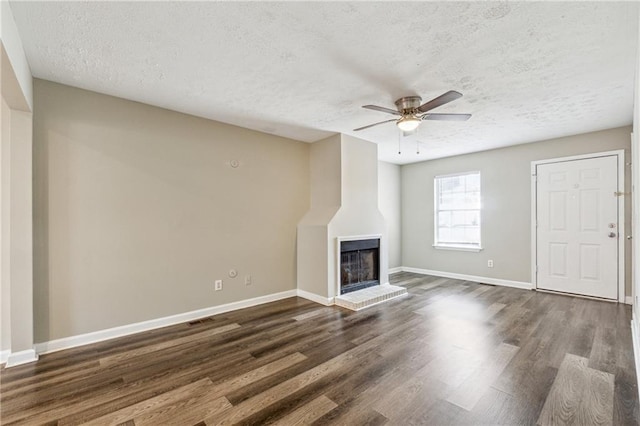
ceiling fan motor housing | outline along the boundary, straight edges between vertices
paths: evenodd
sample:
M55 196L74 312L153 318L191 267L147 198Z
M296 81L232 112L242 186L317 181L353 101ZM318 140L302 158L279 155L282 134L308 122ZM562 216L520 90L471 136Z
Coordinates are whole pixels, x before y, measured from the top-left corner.
M395 105L402 114L414 114L416 109L421 105L422 99L420 96L410 96L404 97L399 99L395 101Z

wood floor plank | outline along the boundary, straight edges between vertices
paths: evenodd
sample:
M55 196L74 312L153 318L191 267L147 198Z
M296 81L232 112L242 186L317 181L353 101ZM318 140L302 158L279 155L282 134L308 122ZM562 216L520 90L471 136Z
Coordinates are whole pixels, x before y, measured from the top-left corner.
M106 410L113 410L109 407L117 407L130 400L136 402L136 399L145 400L144 396L148 394L152 395L158 391L154 389L170 388L189 380L193 377L197 377L198 373L203 371L202 367L196 367L179 372L179 375L173 375L166 377L158 384L151 382L149 388L143 383L135 383L103 393L84 401L84 407L88 406L94 408L88 412L81 407L76 406L62 410L42 410L41 415L27 419L34 423L51 418L62 418L61 422L72 424L80 420L85 421L92 411L96 413ZM252 370L240 376L225 380L216 387L221 395L226 392L230 392L268 375L276 373L296 363L306 359L304 355L297 353Z
M512 345L521 347L526 341L530 340L532 335L539 326L543 318L540 314L529 309L525 309L519 306L508 306L495 317L495 327L492 332L493 335Z
M497 425L534 425L539 416L538 412L532 414L530 410L527 409L528 401L520 399L491 387L489 387L472 411L465 414L460 417L460 424Z
M243 387L248 386L254 382L270 375L276 374L289 367L305 360L305 356L299 353L294 353L243 373L232 377L217 381L214 389L208 392L210 397L219 397ZM76 415L76 416L67 416L66 421L73 423L76 419L85 417ZM167 377L166 381L170 382L178 378L174 376L172 377ZM192 377L188 372L185 377ZM94 403L97 405L101 404L101 401Z
M613 409L614 375L588 368L588 359L567 353L561 365L556 378L541 413L537 423L541 425L613 425Z
M308 403L275 422L273 424L277 426L289 426L306 425L310 424L319 418L323 416L335 408L337 404L325 396L321 395Z
M346 352L340 354L321 364L271 388L211 418L204 420L209 425L221 425L237 423L276 402L337 371L346 364L357 365L357 361L369 353L374 352L379 344L392 338L392 334L377 337Z
M117 425L130 420L139 425L144 422L141 418L149 419L148 414L156 411L170 404L183 400L206 395L207 399L212 398L208 394L214 386L210 379L206 378L193 383L162 394L85 423L83 425L88 426ZM223 397L219 397L213 396L214 400L209 402L218 410L229 407L230 403ZM206 413L203 417L213 414L214 413Z
M429 407L434 404L443 399L450 388L450 386L437 379L431 379L426 377L434 370L432 365L417 372L414 377L383 395L379 396L374 406L377 411L386 417L395 421L399 421L418 404L422 407Z
M481 285L468 294L468 296L474 298L479 296L483 294L488 291L492 290L495 286L485 285Z
M297 315L292 318L296 320L297 321L301 321L317 317L317 316L334 312L334 310L330 308L326 307L315 309L314 309L310 311L303 314Z
M355 358L361 356L367 351L371 351L373 348L362 345L335 357L328 361L321 364L267 390L211 418L204 420L209 425L221 425L237 423L283 398L297 391L330 374L344 364L350 362Z
M248 386L266 377L271 376L304 361L308 358L300 353L293 353L293 354L286 356L261 367L257 368L246 373L220 383L217 387L221 395L226 395L231 393L238 389Z
M446 400L468 411L471 411L484 394L506 367L515 355L519 348L508 344L502 343L489 356L464 383L452 392Z
M640 424L635 420L640 417L639 412L638 397L637 399L638 391L636 376L632 369L617 367L615 374L614 397L614 406L613 425L636 424Z
M419 284L414 286L414 288L425 289L429 289L437 287L445 284L448 282L448 278L440 278L442 279L437 279L433 281L426 283Z
M490 319L508 305L501 303L494 303L488 307L485 319L486 320Z
M458 317L447 314L432 318L429 322L434 329L433 333L437 337L441 344L450 345L469 350L473 350L492 332L492 328L483 322Z
M240 324L234 323L223 326L175 339L169 340L152 345L148 345L140 348L100 358L100 364L105 367L114 364L119 364L125 360L131 358L149 354L187 343L192 343L200 339L207 339L222 333L240 328Z
M170 404L167 404L152 411L146 412L139 415L134 418L134 424L137 426L151 426L175 424L193 424L218 412L227 409L231 405L225 397L221 397L214 399L208 396L206 391L188 398L183 398Z
M461 408L446 401L442 400L435 404L430 404L425 406L415 405L412 411L406 414L403 418L401 424L414 426L433 425L462 425L461 420L467 412ZM470 425L476 425L476 422L471 422Z
M80 377L86 375L88 371L94 371L99 369L100 365L98 360L95 358L87 361L80 361L76 364L66 366L33 375L12 379L2 374L0 385L0 401L13 394L27 391L31 388L37 387L47 380L53 383L57 383L65 381L73 377Z
M29 393L37 392L40 389L56 387L61 384L68 383L74 379L86 377L88 374L100 371L100 365L98 361L94 361L79 363L79 368L70 370L72 369L63 368L64 372L50 371L41 375L19 380L15 383L10 383L14 386L6 386L0 390L0 404L5 403L15 397Z
M557 374L557 369L549 366L545 363L545 345L535 338L526 343L524 347L519 350L512 361L499 378L493 383L492 387L513 397L514 401L519 413L514 414L514 417L528 419L530 423L535 423L539 416Z
M350 404L340 405L312 423L317 426L324 425L362 425L375 426L389 424L389 420L378 412L372 409L366 411L362 411L355 408Z
M358 425L362 424L435 425L592 424L636 425L640 423L637 379L630 328L631 310L629 306L405 272L391 275L389 282L406 287L408 296L356 312L333 306L323 306L295 297L73 349L42 355L39 362L0 370L0 424L15 425L111 424L132 425L279 424Z
M380 409L380 402L382 398L395 393L398 388L414 378L415 374L415 369L420 369L420 364L414 369L403 365L388 370L365 390L357 395L354 395L353 399L342 405L342 411L331 417L343 424L363 424L362 418L369 416L368 412L375 411L383 415ZM348 411L343 407L348 406ZM424 404L424 399L420 404Z

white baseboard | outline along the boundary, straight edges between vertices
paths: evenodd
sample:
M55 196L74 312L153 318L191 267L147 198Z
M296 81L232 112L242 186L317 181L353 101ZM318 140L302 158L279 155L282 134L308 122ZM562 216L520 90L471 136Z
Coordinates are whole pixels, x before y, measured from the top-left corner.
M328 298L312 293L299 289L297 289L297 296L301 297L314 302L321 304L325 306L330 306L334 304L334 298Z
M400 267L389 268L388 271L389 275L390 274L401 272L403 271L403 267L400 266Z
M632 340L634 357L636 372L640 371L640 342L639 340L640 336L639 334L640 328L634 312L632 315L631 327L632 335ZM639 398L640 396L640 375L637 375L638 386Z
M426 275L430 275L448 278L470 281L487 284L509 287L531 290L532 288L531 283L494 278L477 276L439 271L408 267L403 266L401 271L416 273Z
M5 364L10 354L10 350L2 350L4 351L0 351L0 364Z
M38 360L38 356L35 349L30 349L17 352L11 352L8 356L7 360L5 364L5 368L8 368L37 361Z
M626 296L625 299L624 303L630 305L634 304L633 303L633 297L631 296Z
M297 290L290 290L282 292L226 304L155 319L98 331L49 341L35 344L35 348L38 354L43 354L71 348L103 341L145 331L177 324L186 322L201 318L271 302L297 296Z

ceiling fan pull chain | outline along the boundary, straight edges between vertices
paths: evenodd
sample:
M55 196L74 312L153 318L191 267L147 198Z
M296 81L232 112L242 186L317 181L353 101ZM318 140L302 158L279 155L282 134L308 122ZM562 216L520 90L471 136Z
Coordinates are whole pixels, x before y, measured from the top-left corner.
M398 132L398 153L400 156L401 152L401 143L402 133L403 133L400 129Z

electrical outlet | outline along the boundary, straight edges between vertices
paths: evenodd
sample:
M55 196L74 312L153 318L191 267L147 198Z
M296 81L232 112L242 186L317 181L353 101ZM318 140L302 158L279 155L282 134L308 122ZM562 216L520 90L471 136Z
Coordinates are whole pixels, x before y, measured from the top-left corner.
M487 265L489 268L493 268L494 266L494 261L492 260L488 260Z
M215 283L215 291L219 291L222 290L223 286L223 281L221 280L216 280Z
M245 285L247 285L247 286L252 284L252 279L251 275L246 275L245 278Z

